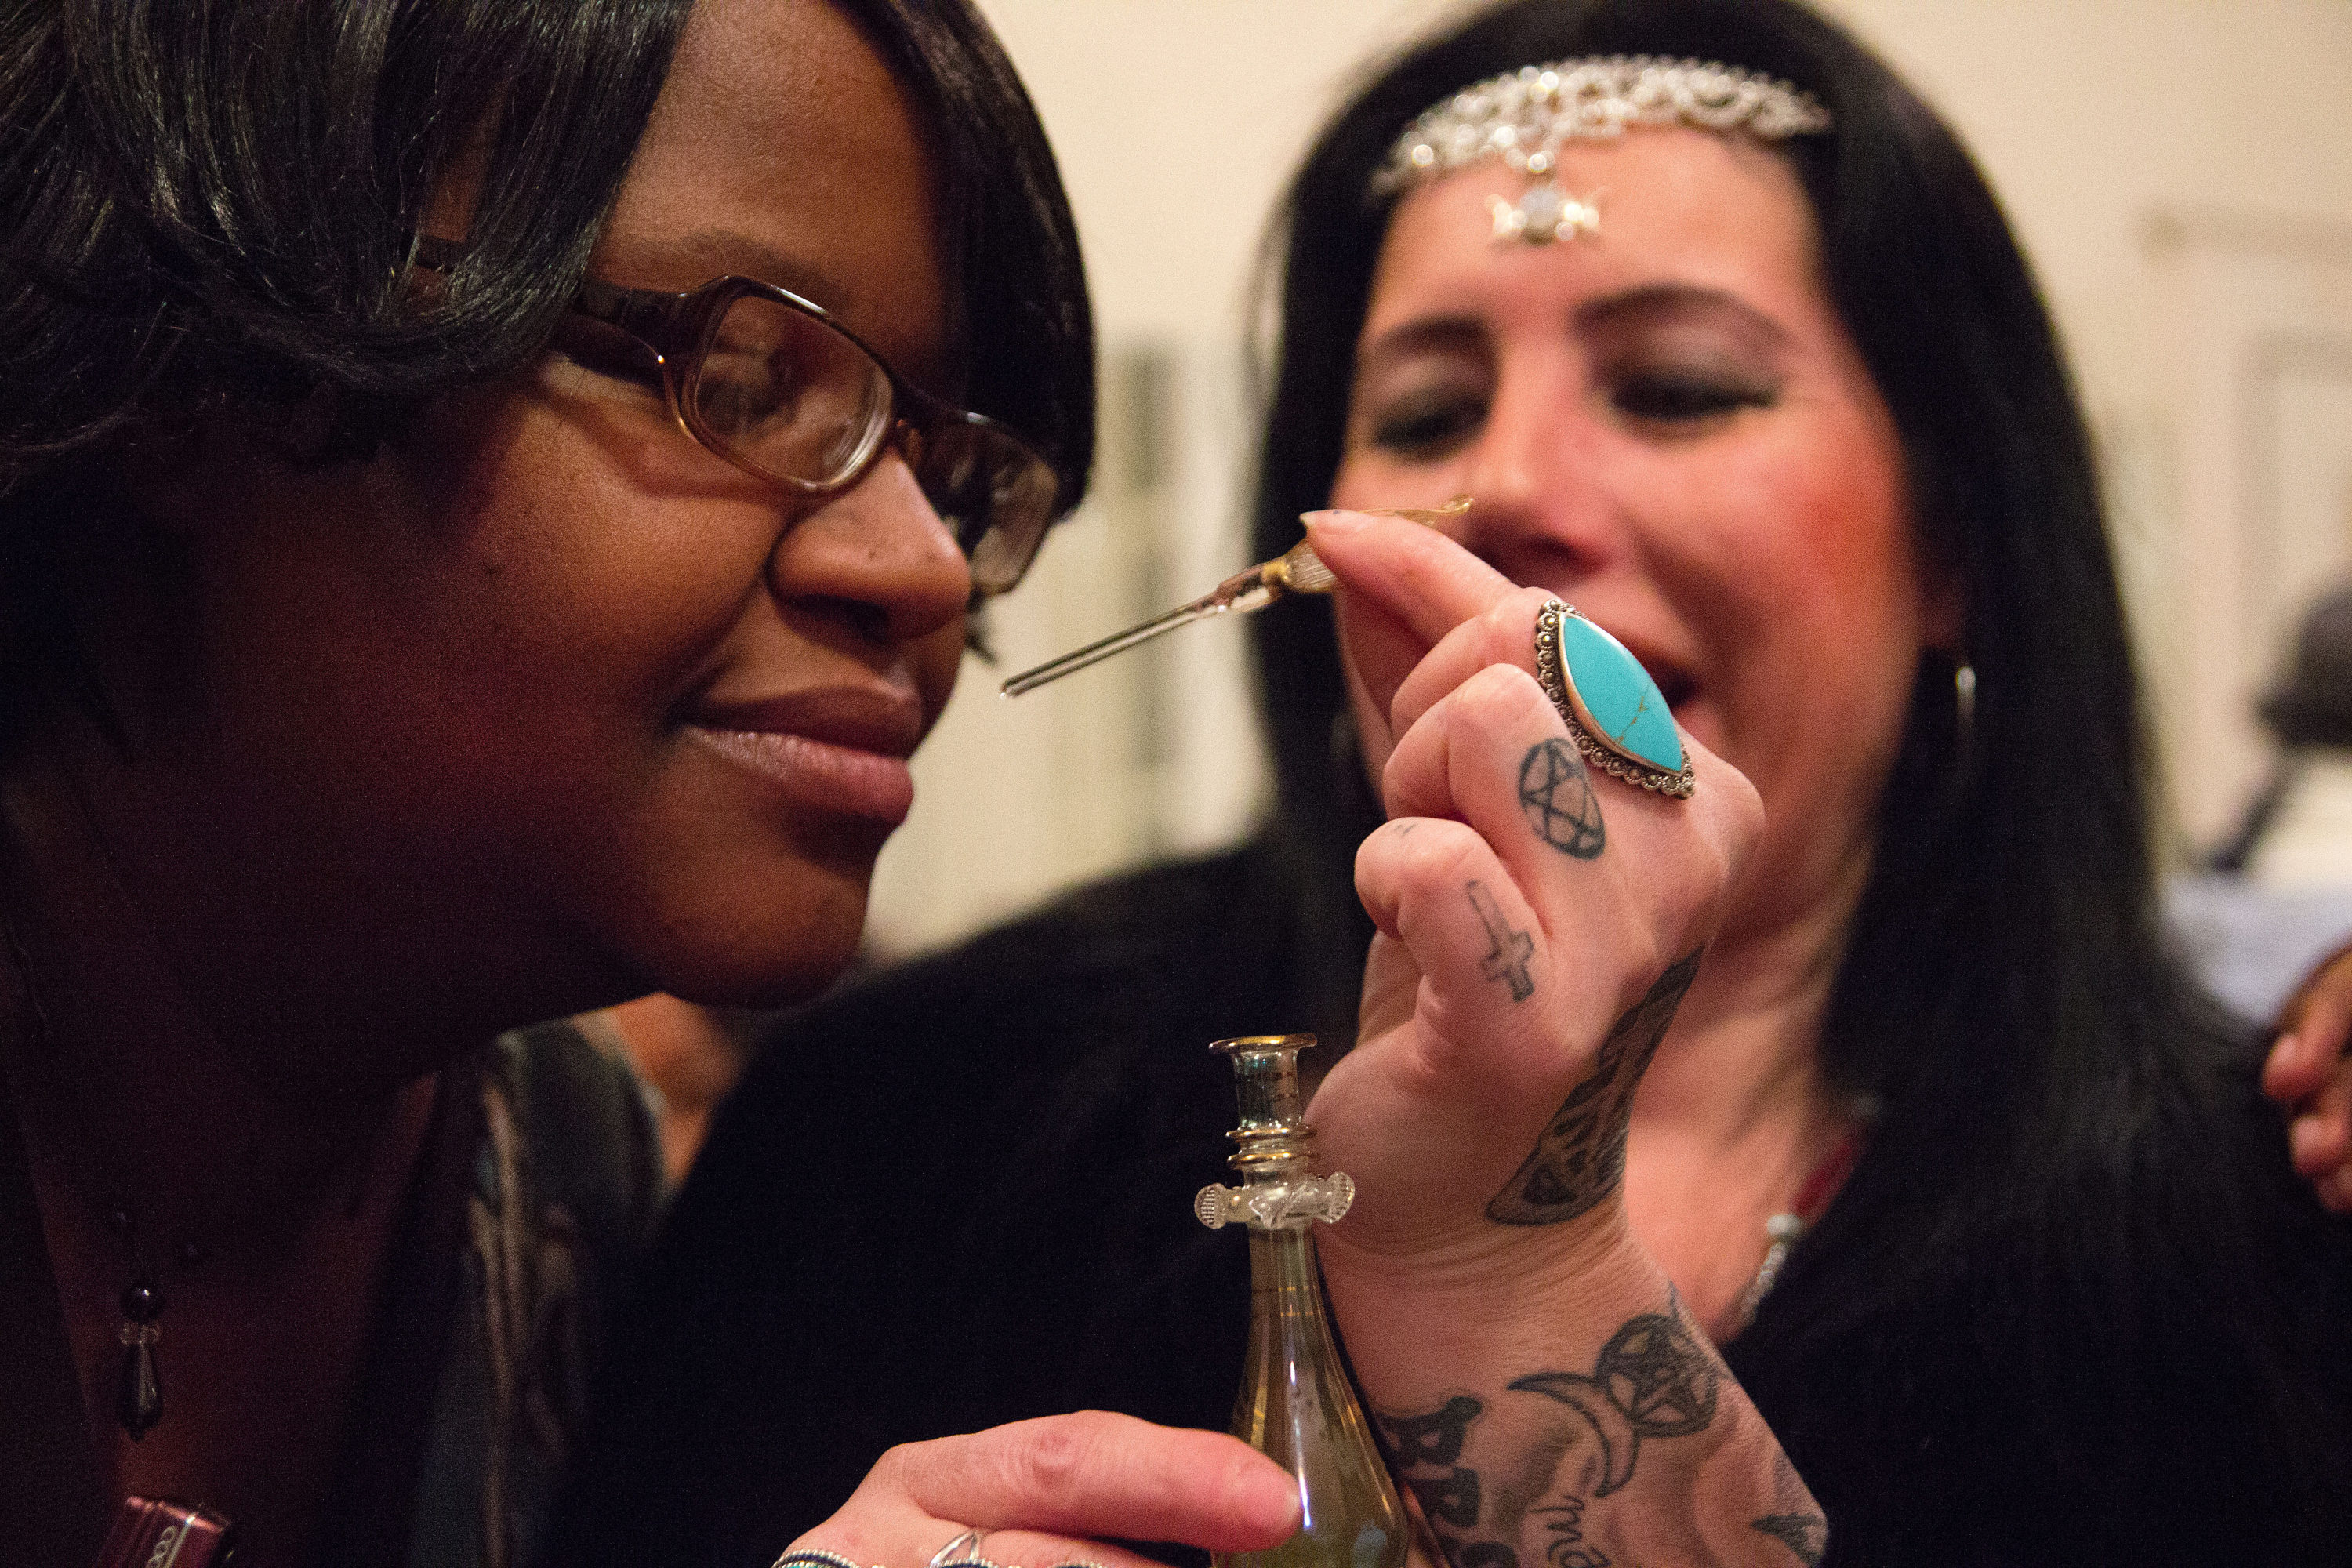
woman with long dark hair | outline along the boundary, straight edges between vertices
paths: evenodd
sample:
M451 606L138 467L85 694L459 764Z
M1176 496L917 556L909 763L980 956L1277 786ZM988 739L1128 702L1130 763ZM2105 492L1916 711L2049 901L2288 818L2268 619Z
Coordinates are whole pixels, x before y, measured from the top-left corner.
M1642 654L1684 726L1754 780L1769 822L1718 938L1633 1101L1625 1207L1827 1511L1830 1560L1853 1563L2339 1562L2352 1439L2352 1239L2290 1170L2252 1050L2165 952L2152 904L2139 706L2088 443L2046 310L1991 194L1948 128L1885 66L1832 25L1788 0L1520 0L1477 13L1380 68L1316 142L1281 213L1280 328L1258 484L1256 545L1271 556L1318 507L1477 501L1448 531L1509 577L1570 599ZM786 1055L755 1065L719 1121L667 1242L681 1279L777 1200L784 1146L890 1206L910 1146L937 1251L883 1271L852 1307L908 1298L970 1330L857 1368L859 1444L1023 1410L1041 1396L1213 1423L1239 1363L1244 1292L1234 1257L1186 1230L1181 1194L1214 1173L1220 1089L1198 1041L1280 1026L1351 1037L1369 927L1348 886L1396 816L1394 617L1353 575L1337 614L1280 606L1255 622L1280 802L1265 834L1243 851L1129 877L816 1008L782 1034L895 1063L892 1169L779 1103ZM731 1255L648 1312L694 1333L632 1357L617 1406L652 1443L678 1437L670 1398L730 1450L793 1453L793 1425L849 1386L848 1372L793 1347L839 1342L779 1304L802 1243L854 1219L835 1214ZM1585 79L1620 80L1614 134L1510 141L1507 110ZM1430 1331L1349 1303L1360 1260L1339 1246L1325 1256L1351 1346ZM1780 138L1744 132L1733 110L1761 78L1820 111ZM1585 1496L1567 1562L1619 1560L1606 1500ZM1441 1529L1463 1563L1486 1563L1498 1519ZM1349 543L1319 524L1309 536L1349 576ZM772 1482L762 1502L790 1518L796 1482ZM1377 945L1364 1026L1383 1020Z

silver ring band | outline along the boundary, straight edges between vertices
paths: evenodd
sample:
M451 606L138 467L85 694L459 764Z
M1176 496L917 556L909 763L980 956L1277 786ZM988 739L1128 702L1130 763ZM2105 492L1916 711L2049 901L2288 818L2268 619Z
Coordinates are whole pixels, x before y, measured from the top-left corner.
M948 1568L954 1564L981 1564L986 1563L980 1553L981 1543L990 1531L979 1529L965 1530L947 1542L929 1559L927 1568Z

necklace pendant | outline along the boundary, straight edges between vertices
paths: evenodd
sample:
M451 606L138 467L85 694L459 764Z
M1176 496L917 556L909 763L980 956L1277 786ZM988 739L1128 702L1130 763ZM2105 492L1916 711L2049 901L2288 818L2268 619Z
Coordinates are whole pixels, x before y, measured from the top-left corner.
M121 1304L124 1315L119 1336L125 1350L118 1378L117 1418L135 1443L160 1421L163 1409L159 1370L153 1347L160 1339L161 1294L152 1284L142 1279L124 1289Z
M117 1414L120 1424L134 1441L140 1440L162 1418L163 1405L160 1377L152 1347L158 1334L151 1325L124 1324L121 1331L125 1348L119 1383Z

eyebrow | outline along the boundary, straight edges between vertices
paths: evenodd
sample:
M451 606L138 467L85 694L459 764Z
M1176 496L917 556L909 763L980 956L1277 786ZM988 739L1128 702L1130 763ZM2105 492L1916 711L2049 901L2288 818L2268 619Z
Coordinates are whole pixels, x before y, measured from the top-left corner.
M667 286L681 291L731 274L784 289L820 307L840 323L856 293L840 276L807 257L793 255L736 229L711 227L627 244L620 258L631 270L672 280ZM883 353L892 369L937 396L959 397L969 373L960 341L939 347L888 343L877 337L865 339L877 352Z
M708 227L677 236L626 243L620 258L631 270L664 277L677 290L694 288L721 276L737 275L783 288L831 310L838 310L850 291L843 281L806 257L794 256L737 230Z
M1703 317L1719 320L1772 349L1787 347L1794 339L1780 322L1730 292L1692 284L1661 283L1642 286L1587 301L1570 318L1580 335L1638 328L1676 318ZM1422 353L1476 349L1491 335L1482 318L1474 312L1424 316L1403 322L1365 345L1359 357L1360 363Z
M1479 318L1470 313L1415 318L1384 332L1361 348L1357 356L1359 369L1393 358L1409 357L1419 353L1477 349L1488 340L1488 331Z
M1588 301L1575 311L1573 321L1580 334L1646 326L1676 318L1700 317L1713 319L1759 341L1759 346L1773 349L1788 347L1792 335L1778 321L1731 292L1688 284L1664 283L1647 285Z

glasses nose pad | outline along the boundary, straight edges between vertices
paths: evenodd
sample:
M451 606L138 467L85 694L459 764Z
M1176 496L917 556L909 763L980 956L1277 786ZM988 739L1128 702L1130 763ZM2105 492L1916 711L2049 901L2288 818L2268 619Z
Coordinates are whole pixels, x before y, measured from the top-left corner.
M894 420L890 437L891 443L897 446L909 468L920 474L924 461L927 442L923 432L906 419Z

